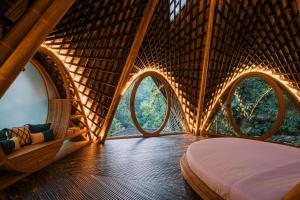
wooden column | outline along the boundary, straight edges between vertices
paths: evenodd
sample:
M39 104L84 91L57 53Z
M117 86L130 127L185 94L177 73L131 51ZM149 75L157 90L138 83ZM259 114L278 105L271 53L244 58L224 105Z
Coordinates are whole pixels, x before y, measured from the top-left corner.
M128 76L130 73L133 67L134 62L138 53L140 47L143 41L145 35L152 16L157 3L158 3L158 0L151 0L145 9L145 11L144 15L141 20L138 28L133 42L129 53L127 58L120 78L116 89L113 97L112 102L109 108L108 113L105 119L105 121L101 130L102 137L99 141L104 141L107 135L108 130L113 119L116 109L121 98L121 93L127 81Z
M204 54L204 58L203 62L201 78L200 83L200 87L198 103L197 110L196 127L195 134L198 135L199 135L199 131L200 127L201 119L203 108L204 100L205 96L206 82L208 67L209 63L210 49L212 34L214 18L215 9L216 5L216 0L211 0L210 5L208 23L207 28L205 45Z
M58 0L54 0L49 6L44 13L37 22L23 38L2 65L0 69L0 99L5 92L16 78L28 61L36 52L46 37L59 21L71 6L75 0L63 0L65 1Z

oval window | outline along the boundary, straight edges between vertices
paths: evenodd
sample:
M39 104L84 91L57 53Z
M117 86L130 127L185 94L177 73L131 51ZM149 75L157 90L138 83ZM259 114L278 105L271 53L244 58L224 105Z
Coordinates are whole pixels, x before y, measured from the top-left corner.
M164 79L159 77L156 75L143 74L141 77L139 77L135 84L131 95L130 104L131 114L132 120L137 129L145 135L150 134L150 135L159 134L166 124L168 120L170 113L170 100L171 102L170 93L167 83Z
M242 136L249 137L259 138L264 139L272 134L276 128L276 127L280 126L284 116L284 108L283 97L280 88L276 84L271 78L256 76L247 76L249 77L240 78L235 84L231 90L229 95L230 99L229 119L232 123L234 130Z

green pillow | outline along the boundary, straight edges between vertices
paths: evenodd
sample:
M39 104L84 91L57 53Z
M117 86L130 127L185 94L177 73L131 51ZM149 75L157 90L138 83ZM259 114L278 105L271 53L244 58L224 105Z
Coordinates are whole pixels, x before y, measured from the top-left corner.
M47 123L45 124L28 124L28 127L30 131L30 133L37 133L45 131L50 129L51 123Z
M8 129L4 128L5 129L0 130L0 141L8 139L7 138L7 134L6 134Z
M13 140L2 140L1 142L0 140L0 145L4 153L7 155L13 152L15 148L15 144Z

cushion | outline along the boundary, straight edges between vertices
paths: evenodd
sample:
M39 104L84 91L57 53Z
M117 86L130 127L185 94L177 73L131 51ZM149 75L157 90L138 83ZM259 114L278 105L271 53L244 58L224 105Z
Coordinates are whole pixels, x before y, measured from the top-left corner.
M300 198L300 183L297 184L297 185L293 187L290 191L287 192L283 198L283 200L294 200L298 198Z
M5 128L1 130L0 131L0 142L2 140L6 140L7 138L7 130L9 130Z
M16 127L18 128L14 128L8 129L8 136L9 138L18 137L19 141L20 141L20 145L23 146L31 143L30 133L28 127Z
M8 140L12 140L14 142L15 146L14 150L18 150L22 147L20 145L20 141L18 137L14 137Z
M13 137L13 138L6 140L4 140L0 141L0 145L4 153L7 155L11 153L15 150L21 149L20 148L19 139L17 137Z
M44 136L44 140L45 142L54 140L54 138L53 129L49 129L51 130L47 130L42 132Z
M27 124L28 127L30 131L30 133L39 133L50 129L51 123L48 123L44 124Z
M44 132L30 134L31 136L32 144L36 144L49 141L54 140L54 136L53 131L51 128L50 130L42 131Z

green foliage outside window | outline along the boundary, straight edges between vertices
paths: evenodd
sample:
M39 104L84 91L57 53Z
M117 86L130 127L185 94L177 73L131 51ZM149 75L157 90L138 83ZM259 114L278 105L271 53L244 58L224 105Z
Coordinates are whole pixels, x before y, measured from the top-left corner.
M270 129L274 121L276 120L278 112L278 101L274 90L263 80L259 78L253 77L243 80L238 86L233 98L232 107L233 116L243 133L253 136L258 136L264 133ZM285 98L286 112L284 121L277 132L269 140L271 141L296 145L300 145L300 114L297 109L295 104L290 100L284 92L283 93ZM233 136L238 136L233 129L227 119L225 110L220 107L211 125L209 130L216 133Z
M158 89L151 77L146 77L141 83L137 91L135 101L135 107L137 119L140 125L145 129L150 130L155 130L159 128L163 122L166 114L167 106L166 99ZM125 94L122 98L119 104L115 115L109 131L109 135L112 136L119 134L116 132L129 129L133 133L137 133L131 119L130 112L130 100L131 92L133 87L133 83L128 89Z

